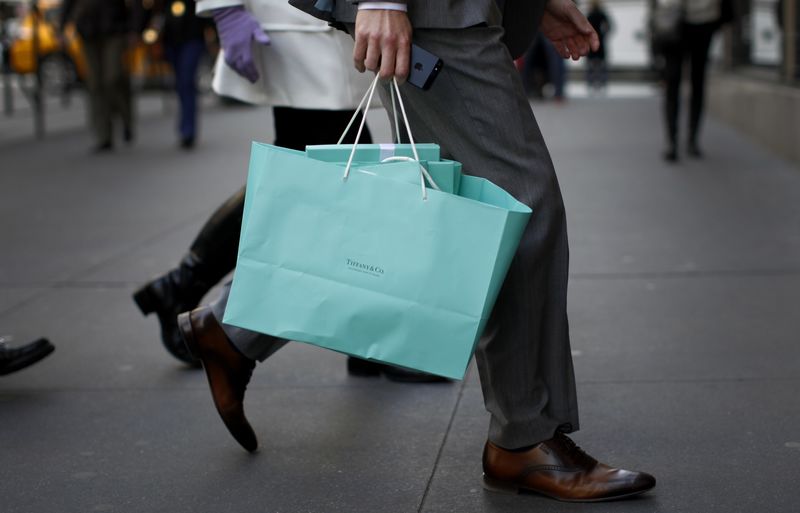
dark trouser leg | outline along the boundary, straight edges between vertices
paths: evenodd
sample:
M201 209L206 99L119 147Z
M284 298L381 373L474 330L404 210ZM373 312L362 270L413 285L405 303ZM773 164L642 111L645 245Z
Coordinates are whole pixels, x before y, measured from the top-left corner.
M603 57L598 56L592 57L591 56L587 58L586 66L587 68L587 83L590 88L596 88L600 89L606 86L607 80L607 70L605 60Z
M600 72L600 87L606 87L608 80L608 70L607 63L605 57L599 59L598 65L600 69L599 74Z
M715 24L705 24L701 25L688 25L686 35L691 65L691 97L689 127L689 142L696 145L702 120L705 92L705 84L709 52L711 41L715 28Z
M559 99L564 98L566 78L566 69L564 59L559 56L553 44L548 40L544 40L544 45L547 63L549 79L554 88L554 98Z
M95 134L96 142L101 145L111 141L111 125L107 94L104 81L104 40L96 39L83 41L83 50L87 66L87 90L89 98L90 116L92 128Z
M225 309L227 305L231 283L227 283L223 289L222 293L210 305L215 318L220 324L227 337L240 353L252 360L263 361L273 354L285 345L289 341L279 338L262 334L223 323Z
M200 60L205 50L204 40L197 39L174 46L172 50L174 57L173 65L175 74L175 83L180 105L179 132L182 140L191 140L195 138L196 134L197 102L197 72Z
M132 130L133 125L132 97L130 80L124 65L124 56L127 44L127 39L125 35L113 35L104 40L103 51L103 87L106 92L108 117L104 124L108 127L110 139L113 114L117 113L121 118L126 131Z
M664 109L668 143L671 148L675 148L677 144L678 121L680 101L680 91L683 63L683 49L679 47L670 49L664 53L665 61L664 77L665 79L665 96Z
M532 445L552 437L557 428L569 431L578 429L577 402L569 339L566 305L568 269L568 249L565 213L559 186L549 154L508 51L501 41L502 31L499 27L475 27L461 30L416 30L414 36L416 43L440 57L446 64L430 90L422 91L407 84L402 89L415 140L439 143L445 156L462 161L465 173L486 177L532 207L534 211L476 354L486 408L491 413L490 440L502 447L511 449ZM382 93L383 105L390 106L385 88Z

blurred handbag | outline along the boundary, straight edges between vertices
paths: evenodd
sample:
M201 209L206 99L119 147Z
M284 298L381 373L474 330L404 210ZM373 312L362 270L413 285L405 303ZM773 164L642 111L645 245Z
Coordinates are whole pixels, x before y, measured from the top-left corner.
M254 142L251 155L237 266L223 322L285 339L300 341L352 355L456 379L461 379L485 325L532 210L486 179L461 175L457 195L442 191L422 165L409 129L411 157L407 160L374 163L364 168L353 165L359 146L352 146L345 164L309 158L308 154ZM388 168L386 174L373 172L380 167ZM368 93L374 93L377 77Z

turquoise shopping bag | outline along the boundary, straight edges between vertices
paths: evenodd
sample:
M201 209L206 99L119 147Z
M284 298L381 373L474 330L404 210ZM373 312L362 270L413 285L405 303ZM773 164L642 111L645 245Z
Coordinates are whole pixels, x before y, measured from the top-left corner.
M462 378L532 211L488 180L469 176L461 177L459 195L419 187L420 182L353 169L345 181L340 164L313 159L303 153L255 143L252 150L238 260L224 323L341 352L456 379ZM419 163L384 163L401 168L418 170Z

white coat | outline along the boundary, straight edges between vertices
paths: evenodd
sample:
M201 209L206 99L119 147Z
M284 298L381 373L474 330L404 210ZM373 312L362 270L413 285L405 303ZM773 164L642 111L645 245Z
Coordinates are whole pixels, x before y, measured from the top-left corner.
M255 104L311 109L342 110L355 109L374 76L370 73L359 74L354 68L352 59L353 41L348 35L290 5L287 0L198 0L197 14L209 16L211 10L231 6L243 6L258 20L271 39L270 46L253 43L254 61L261 77L254 85L239 75L225 63L221 52L217 59L212 87L219 94Z

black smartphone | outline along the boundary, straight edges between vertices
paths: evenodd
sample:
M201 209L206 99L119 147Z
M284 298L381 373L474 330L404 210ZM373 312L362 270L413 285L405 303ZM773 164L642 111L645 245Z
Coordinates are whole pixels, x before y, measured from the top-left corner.
M429 89L443 66L443 62L440 58L412 43L409 75L407 82L421 89L425 90Z

